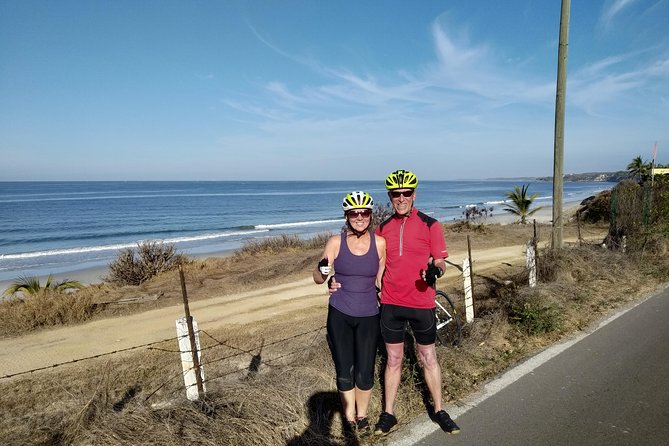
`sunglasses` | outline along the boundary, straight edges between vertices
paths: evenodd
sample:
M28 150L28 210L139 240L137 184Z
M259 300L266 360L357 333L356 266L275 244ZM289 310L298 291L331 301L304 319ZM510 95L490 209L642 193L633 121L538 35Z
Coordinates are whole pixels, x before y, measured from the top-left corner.
M398 198L401 196L408 198L412 196L414 192L413 190L408 190L404 191L390 191L390 194L392 198Z
M363 209L365 210L349 211L347 212L347 216L350 218L356 218L360 216L364 218L369 218L373 212L369 209Z

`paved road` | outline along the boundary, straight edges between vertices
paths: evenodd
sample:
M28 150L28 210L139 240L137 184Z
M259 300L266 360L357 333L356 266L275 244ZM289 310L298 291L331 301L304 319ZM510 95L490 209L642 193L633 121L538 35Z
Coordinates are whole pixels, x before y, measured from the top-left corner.
M490 397L480 396L466 407L450 409L462 429L461 435L450 436L434 428L434 424L418 423L392 440L391 444L442 445L562 445L669 445L669 287L629 311L611 320L593 333L552 350L564 350L552 358L549 351L517 368L516 374L524 374L519 379L511 372L489 386Z

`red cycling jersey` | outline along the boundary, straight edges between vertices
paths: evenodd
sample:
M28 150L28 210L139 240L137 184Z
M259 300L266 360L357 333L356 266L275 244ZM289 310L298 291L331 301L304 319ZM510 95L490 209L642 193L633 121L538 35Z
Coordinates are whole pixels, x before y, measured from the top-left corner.
M375 233L386 238L386 263L381 296L381 303L414 308L435 308L434 298L435 290L427 285L421 275L421 270L425 270L430 256L436 259L448 257L446 245L441 225L439 221L413 208L409 216L405 217L394 215L378 226Z

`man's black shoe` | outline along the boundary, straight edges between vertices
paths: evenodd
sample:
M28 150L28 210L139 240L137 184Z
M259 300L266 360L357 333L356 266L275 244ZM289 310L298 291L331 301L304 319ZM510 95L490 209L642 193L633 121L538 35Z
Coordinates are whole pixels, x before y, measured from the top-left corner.
M391 414L386 412L382 412L379 418L379 420L375 427L375 434L380 435L384 435L388 434L393 427L397 424L397 420L395 416Z
M442 409L434 414L434 420L438 423L442 430L450 434L458 434L460 431L460 429L454 421L452 420L447 412Z

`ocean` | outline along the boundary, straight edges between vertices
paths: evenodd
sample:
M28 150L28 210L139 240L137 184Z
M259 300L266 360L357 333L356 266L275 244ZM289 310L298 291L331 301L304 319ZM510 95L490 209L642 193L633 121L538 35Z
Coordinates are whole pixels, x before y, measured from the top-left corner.
M184 181L114 182L0 182L0 282L13 280L20 276L60 276L75 271L105 267L117 256L120 249L134 247L144 239L173 243L179 252L193 256L214 255L232 251L250 240L286 234L308 237L325 232L338 232L343 224L341 204L344 194L354 190L366 190L380 205L388 202L383 181L222 181L210 182ZM552 206L552 182L518 180L423 181L419 184L416 207L443 222L460 219L467 205L493 207L493 213L502 213L505 194L517 186L529 184L529 194L539 193L536 205ZM616 185L602 182L564 182L563 203L577 202Z

